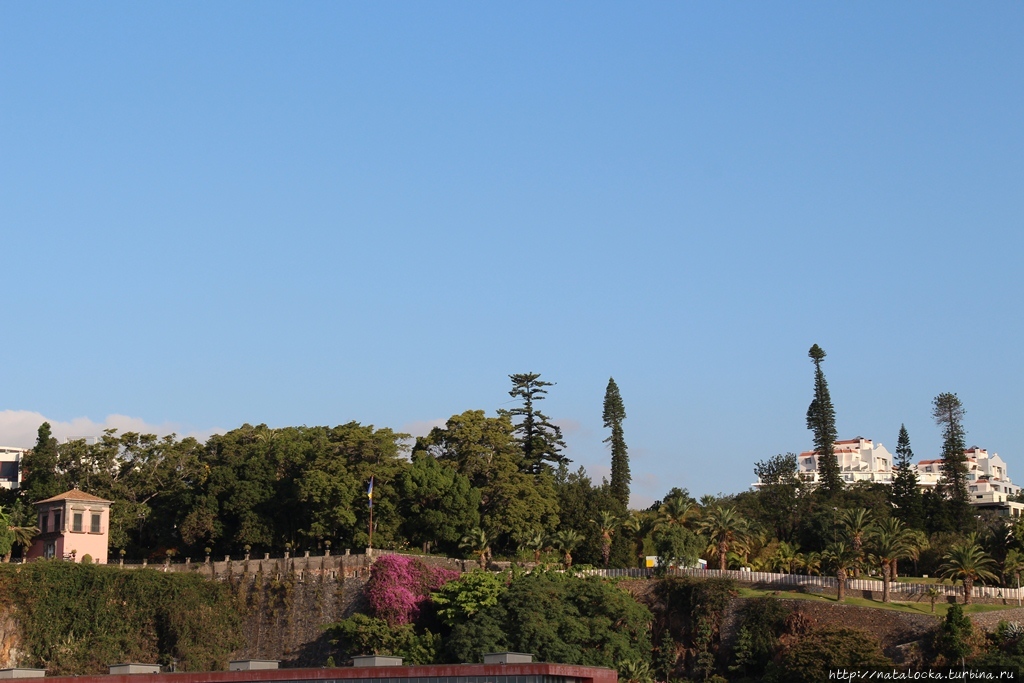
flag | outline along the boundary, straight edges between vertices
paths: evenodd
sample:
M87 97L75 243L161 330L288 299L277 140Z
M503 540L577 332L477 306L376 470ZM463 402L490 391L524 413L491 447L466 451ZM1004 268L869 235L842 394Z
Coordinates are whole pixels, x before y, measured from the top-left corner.
M372 509L373 495L373 477L372 475L367 490L367 494L369 502L369 505Z

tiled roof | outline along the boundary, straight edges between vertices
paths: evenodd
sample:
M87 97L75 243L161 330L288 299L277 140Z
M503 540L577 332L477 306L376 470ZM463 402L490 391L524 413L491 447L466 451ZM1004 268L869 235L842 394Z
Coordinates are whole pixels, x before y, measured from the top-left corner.
M53 502L64 500L72 500L88 502L98 502L109 503L113 502L84 492L78 489L73 489L47 499L39 501L35 504Z

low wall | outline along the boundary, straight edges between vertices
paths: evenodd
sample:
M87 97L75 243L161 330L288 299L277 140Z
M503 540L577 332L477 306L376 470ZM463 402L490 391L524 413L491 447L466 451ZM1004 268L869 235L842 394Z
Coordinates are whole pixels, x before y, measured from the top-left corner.
M282 576L293 573L301 583L309 577L324 577L332 579L341 579L368 576L369 568L374 560L384 555L399 554L391 551L373 550L371 554L340 554L310 555L308 552L296 557L287 556L272 558L267 554L262 557L251 556L238 558L227 557L219 561L211 559L193 562L190 558L179 562L147 563L127 563L116 560L107 563L128 569L147 568L159 571L192 572L214 579L222 580L242 574L254 574L261 573L268 576ZM413 555L418 559L432 566L440 566L459 571L466 571L466 561L439 556Z
M697 578L727 578L763 589L789 590L804 588L837 591L838 581L834 576L814 576L810 575L687 568L673 568L666 571L667 576L689 576ZM940 600L954 598L963 601L964 591L963 586L944 584L926 584L893 581L889 584L892 600L906 601L926 599L927 590L934 589L939 590ZM974 585L972 592L972 601L996 604L1011 604L1017 601L1019 595L1024 599L1024 589ZM883 581L871 579L847 579L848 595L881 598L883 591ZM630 569L600 569L586 570L586 574L611 578L620 577L642 578L656 576L656 570L651 568Z

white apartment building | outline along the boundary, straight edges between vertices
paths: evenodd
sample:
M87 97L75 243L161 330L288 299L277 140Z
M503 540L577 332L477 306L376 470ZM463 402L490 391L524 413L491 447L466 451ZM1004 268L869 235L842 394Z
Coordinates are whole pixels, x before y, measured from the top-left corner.
M968 488L972 504L980 508L994 509L1009 516L1018 517L1024 514L1024 504L1013 502L1008 499L1020 493L1021 487L1012 483L1008 475L1007 465L997 453L989 454L987 450L974 446L966 450ZM875 444L869 439L858 437L854 439L835 442L834 449L844 483L850 484L863 481L874 483L891 484L893 473L893 457L881 443ZM804 451L797 456L797 474L804 482L816 486L820 481L818 471L818 453L814 451ZM941 476L941 459L919 461L916 466L920 486L925 489L935 486Z
M0 446L0 488L9 489L19 489L23 476L21 464L23 456L27 449Z
M862 481L877 483L891 483L893 462L892 454L881 443L875 444L869 439L857 437L853 439L834 442L834 450L844 483L850 484ZM802 480L815 485L819 482L818 467L818 453L814 451L804 451L797 456L797 473Z

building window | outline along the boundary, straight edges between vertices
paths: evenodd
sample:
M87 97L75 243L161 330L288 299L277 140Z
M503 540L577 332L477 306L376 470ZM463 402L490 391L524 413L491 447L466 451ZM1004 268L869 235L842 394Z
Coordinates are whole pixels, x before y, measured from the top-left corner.
M47 541L44 545L44 557L48 559L52 559L55 555L55 541Z
M54 526L54 531L58 532L58 533L62 531L62 510L56 510L53 512Z
M79 512L73 513L72 530L74 532L83 532L82 524L83 526L83 515Z
M101 515L98 513L92 513L91 518L90 533L101 533Z
M38 526L40 533L45 533L47 530L46 526L47 522L47 517L44 513L40 513L38 517Z

